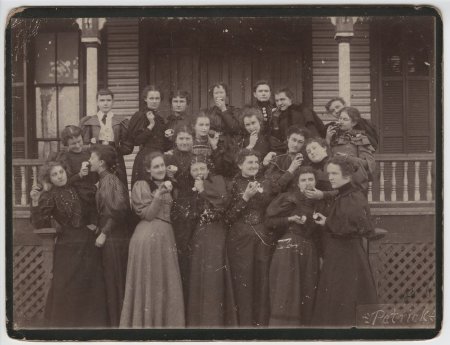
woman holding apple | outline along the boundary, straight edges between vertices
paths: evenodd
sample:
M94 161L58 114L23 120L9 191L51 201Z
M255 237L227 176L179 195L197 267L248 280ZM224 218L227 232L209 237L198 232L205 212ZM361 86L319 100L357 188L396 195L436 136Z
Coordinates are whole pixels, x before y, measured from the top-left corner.
M164 120L159 114L158 109L163 98L160 89L154 85L150 85L143 90L142 95L145 105L144 109L135 113L130 120L128 133L129 135L129 141L140 148L136 156L134 161L131 179L131 188L137 180L142 180L146 174L145 168L143 166L143 160L147 153L154 151L158 151L163 152L170 148L173 131L167 131L166 125Z
M170 216L173 199L171 193L173 187L171 182L167 179L166 166L162 154L158 152L153 152L146 155L143 162L147 175L144 179L137 181L133 187L131 199L132 208L141 220L137 226L130 241L125 294L120 323L120 328L161 328L165 327L176 328L185 326L185 319L182 287L175 241Z

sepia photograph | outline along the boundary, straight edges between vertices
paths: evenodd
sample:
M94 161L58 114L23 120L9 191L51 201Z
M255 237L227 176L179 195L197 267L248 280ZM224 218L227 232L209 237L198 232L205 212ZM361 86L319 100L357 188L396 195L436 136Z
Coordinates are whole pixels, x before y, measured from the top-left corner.
M442 22L437 10L431 7L350 6L346 7L283 6L231 7L22 8L10 13L6 29L6 112L6 205L10 210L6 220L7 330L10 338L36 340L92 340L349 339L431 339L440 332L442 319Z

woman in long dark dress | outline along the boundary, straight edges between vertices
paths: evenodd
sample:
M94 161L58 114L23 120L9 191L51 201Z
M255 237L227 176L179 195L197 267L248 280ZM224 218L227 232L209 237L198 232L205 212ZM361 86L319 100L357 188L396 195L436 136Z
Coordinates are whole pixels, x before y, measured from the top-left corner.
M158 111L162 98L160 90L156 86L150 85L145 88L142 93L142 97L145 103L144 109L135 113L130 120L128 132L129 136L129 141L140 148L136 156L134 161L131 179L131 188L136 181L145 178L146 174L143 164L143 160L146 154L155 151L159 151L163 152L170 147L171 144L168 136L166 136L166 125L164 120L161 116Z
M172 187L171 181L166 181L166 168L162 154L158 152L151 152L144 158L144 166L147 171L147 178L136 182L133 188L131 200L133 209L141 220L136 227L130 242L126 283L126 289L120 323L120 328L160 328L167 327L176 328L185 326L185 317L182 287L175 241L170 218L170 211L172 203L171 191Z
M312 315L319 274L319 257L317 247L317 226L312 217L317 207L318 202L305 196L305 191L314 189L316 182L316 173L312 167L300 167L298 183L295 189L280 195L269 205L266 215L266 225L282 235L277 243L270 267L270 303L271 307L269 327L293 327L309 325Z
M51 227L51 218L55 219L60 226L55 243L51 285L47 297L45 309L45 316L49 327L81 328L100 327L109 327L104 278L102 272L102 259L100 250L94 246L95 240L95 233L86 227L87 214L83 214L81 204L77 193L74 188L67 184L67 174L60 162L48 162L41 170L43 181L52 188L44 192L39 186L34 186L30 194L32 199L31 220L35 228L46 228Z
M244 149L238 152L236 161L241 172L231 183L231 202L225 216L230 228L227 238L227 250L233 282L234 297L237 305L239 326L249 327L260 326L267 326L269 318L269 270L271 257L274 249L274 234L264 225L264 212L272 197L268 184L263 183L261 176L258 176L259 168L259 160L258 155L255 151Z
M103 273L105 278L107 299L110 325L113 327L119 327L120 315L124 296L128 247L130 236L130 215L131 217L129 198L127 189L119 179L113 172L116 165L116 152L111 146L98 145L91 149L90 166L91 171L99 173L99 185L96 194L96 201L98 216L98 226L100 233L95 242L96 246L101 248L103 264Z
M370 218L370 209L366 198L361 191L352 185L351 178L354 168L352 163L347 158L337 156L330 159L327 166L327 171L332 187L338 190L338 194L333 202L328 218L318 212L316 223L324 226L326 239L324 250L324 260L321 272L312 322L313 325L351 327L356 325L356 309L360 305L377 303L377 293L367 254L363 247L362 238L370 235L373 231L373 225Z
M223 219L225 211L229 201L229 197L223 177L219 175L212 176L208 170L207 159L203 156L198 156L193 158L190 169L193 187L188 218L193 220L196 225L190 245L191 249L189 284L189 293L187 303L187 326L192 327L218 327L233 326L237 325L231 282L231 276L226 254L226 229Z
M167 118L166 127L172 131L167 132L167 136L173 139L173 133L177 127L184 126L189 126L191 122L190 116L187 113L187 108L190 103L190 96L188 92L183 90L176 90L170 94L169 98L169 102L171 107L171 112Z
M173 195L173 203L170 218L172 223L176 244L185 300L187 300L187 295L189 279L189 268L190 242L195 226L195 221L187 217L189 213L192 194L192 178L190 172L190 166L193 155L192 151L193 143L193 133L191 128L183 125L176 127L174 135L175 141L175 147L170 154L164 154L164 159L167 169L167 175L172 181L174 186Z

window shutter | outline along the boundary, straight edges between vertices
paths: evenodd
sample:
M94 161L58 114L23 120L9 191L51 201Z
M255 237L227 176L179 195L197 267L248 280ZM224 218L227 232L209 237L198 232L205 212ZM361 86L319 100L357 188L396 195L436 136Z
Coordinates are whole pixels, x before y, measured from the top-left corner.
M403 152L404 148L403 147L404 138L403 129L403 115L404 111L403 106L403 84L402 80L390 80L383 82L382 93L382 119L383 117L382 127L380 133L382 137L383 152L390 153Z
M430 143L431 145L430 134L431 132L430 123L429 88L429 83L428 79L424 80L424 79L419 80L409 79L407 82L408 103L407 116L407 140L408 152L415 153L424 152L428 152L431 150Z

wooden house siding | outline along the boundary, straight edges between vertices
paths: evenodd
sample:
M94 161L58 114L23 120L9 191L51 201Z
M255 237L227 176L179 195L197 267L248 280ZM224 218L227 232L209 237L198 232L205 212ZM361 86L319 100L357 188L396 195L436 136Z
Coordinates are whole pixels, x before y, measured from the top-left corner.
M325 113L325 105L330 98L339 96L338 79L338 43L334 40L335 28L332 24L329 18L313 18L312 23L312 63L313 85L313 100L314 110L325 120L331 120L329 116ZM358 21L354 26L355 34L350 43L351 77L351 105L357 107L365 118L371 118L371 104L370 99L371 95L370 76L370 48L369 23L362 23Z
M108 18L105 29L107 31L106 36L107 64L106 70L107 78L107 84L114 94L115 100L113 110L117 115L128 117L138 110L139 106L139 82L140 78L139 65L139 18Z

